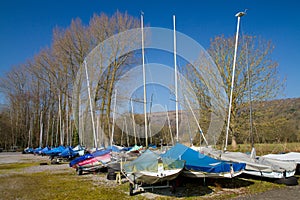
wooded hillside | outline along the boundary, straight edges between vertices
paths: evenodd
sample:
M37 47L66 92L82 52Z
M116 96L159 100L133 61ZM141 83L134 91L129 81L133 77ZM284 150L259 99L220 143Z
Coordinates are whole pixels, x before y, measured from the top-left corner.
M300 98L294 98L292 99L284 99L253 103L253 127L254 139L255 143L262 143L285 142L300 142ZM239 124L240 128L240 136L238 140L239 143L250 142L250 136L249 132L250 128L249 117L249 107L245 106L240 112L241 119Z

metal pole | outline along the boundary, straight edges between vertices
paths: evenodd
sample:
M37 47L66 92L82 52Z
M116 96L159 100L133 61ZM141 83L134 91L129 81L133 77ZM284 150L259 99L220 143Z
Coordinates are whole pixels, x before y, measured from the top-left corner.
M174 72L175 76L175 98L176 114L176 142L180 141L179 140L178 133L179 128L178 109L178 93L177 76L177 63L176 56L177 58L176 53L176 33L175 24L176 26L175 19L175 15L173 15L173 32L174 42L173 47L174 45L174 66L175 74Z
M89 78L87 69L87 65L86 60L84 60L84 64L86 73L87 86L89 99L90 107L91 116L92 124L93 133L94 141L94 146L97 150L98 147L96 139L96 133L95 129L94 116L92 102L91 98L91 94L89 82Z
M117 94L117 90L115 90L115 96L114 103L113 118L112 131L111 142L111 146L113 146L113 140L114 134L115 120L116 106L116 100Z
M238 43L238 37L239 31L240 17L241 17L246 14L244 12L240 12L235 15L237 18L238 16L237 23L237 27L236 36L235 47L234 54L233 67L232 80L231 84L230 99L228 112L228 116L226 132L225 148L224 149L226 152L227 148L228 142L228 137L230 125L231 110L232 104L232 97L233 93L234 79L235 75L236 59Z
M147 128L148 130L147 123L147 107L146 102L147 104L146 99L147 95L146 94L146 75L145 68L144 51L144 39L143 22L143 14L141 14L141 22L142 38L142 57L143 73L144 89L144 112L145 128L145 144L147 149L148 147L148 139Z

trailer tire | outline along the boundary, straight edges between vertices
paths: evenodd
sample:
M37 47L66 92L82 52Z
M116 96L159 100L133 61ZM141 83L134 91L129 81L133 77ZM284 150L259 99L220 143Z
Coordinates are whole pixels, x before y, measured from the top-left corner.
M275 183L280 184L284 184L288 186L293 186L298 185L298 181L296 177L292 176L293 177L281 178L276 180Z
M77 169L77 173L79 176L83 174L83 170L79 168Z
M130 196L133 196L134 194L133 189L134 191L134 185L131 183L130 182L129 188L129 192Z
M116 176L115 172L109 172L107 175L107 179L110 180L116 180Z

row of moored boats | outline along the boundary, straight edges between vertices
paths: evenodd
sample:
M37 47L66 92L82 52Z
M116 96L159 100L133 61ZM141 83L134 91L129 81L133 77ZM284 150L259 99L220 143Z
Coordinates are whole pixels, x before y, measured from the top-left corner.
M50 157L52 164L64 161L68 161L70 167L74 168L79 175L88 172L88 173L108 170L107 179L116 179L116 176L122 176L130 182L130 195L136 191L140 191L150 185L171 181L175 179L180 175L192 178L232 178L244 174L272 179L280 183L284 183L287 185L294 185L298 183L297 179L294 176L300 164L300 153L294 152L283 154L270 154L263 156L256 156L254 147L250 154L217 150L210 147L189 147L178 142L177 144L168 148L158 148L155 146L151 146L147 149L136 145L130 148L126 147L112 146L95 150L88 151L83 147L79 145L73 148L61 146L52 149L48 147L35 149L29 148L25 149L22 153L33 153L37 155L45 155Z

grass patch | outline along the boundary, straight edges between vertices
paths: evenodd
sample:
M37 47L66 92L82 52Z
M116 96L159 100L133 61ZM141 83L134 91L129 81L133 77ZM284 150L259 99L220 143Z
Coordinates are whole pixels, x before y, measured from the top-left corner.
M4 164L0 164L0 174L6 173L10 171L19 171L23 169L24 168L30 167L32 166L36 166L40 164L35 162L34 162L32 163L12 163Z
M99 186L95 185L87 176L77 176L74 174L65 172L57 174L52 174L48 172L39 172L41 173L25 174L15 174L8 176L0 178L1 182L0 193L2 194L1 198L4 199L127 199L130 197L125 194L125 185L109 187Z
M25 174L21 173L17 174L8 174L8 176L0 176L0 180L1 184L0 191L2 199L22 199L26 200L45 199L101 199L147 199L144 195L129 196L129 183L118 185L102 182L98 182L92 179L105 178L105 174L87 175L77 176L75 172L65 171L61 171L54 173L50 171L45 171L43 172ZM204 181L200 179L188 179L184 178L184 183L178 187L178 191L172 195L167 188L166 192L164 192L159 188L149 192L161 196L156 196L155 199L168 199L181 198L194 200L195 199L228 199L242 195L255 194L273 189L285 187L284 186L265 181L250 179L239 178L229 179L207 179L204 185Z

